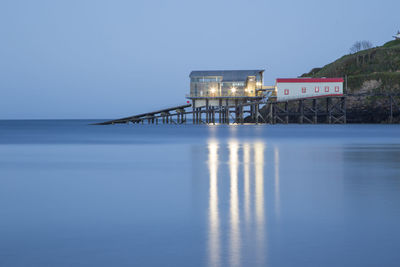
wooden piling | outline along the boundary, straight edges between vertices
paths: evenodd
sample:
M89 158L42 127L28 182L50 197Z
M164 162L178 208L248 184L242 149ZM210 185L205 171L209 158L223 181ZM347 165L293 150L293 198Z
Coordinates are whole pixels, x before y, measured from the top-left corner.
M259 105L257 102L255 105L255 113L256 121L255 119L257 125L259 122Z
M317 108L317 103L316 101L318 100L314 99L312 101L313 118L313 123L316 124L317 124L318 119Z
M299 99L299 123L302 124L303 124L304 120L304 103L302 98L300 101Z
M328 97L326 99L326 111L327 123L330 124L332 123L332 119L331 104L331 99L332 98Z
M209 117L210 113L209 106L209 101L210 100L206 99L206 104L205 108L206 118L205 118L207 125L210 121L210 117L209 119L210 115Z
M343 123L346 124L347 122L347 118L346 103L346 97L342 97L342 105L341 107L343 115Z
M219 111L218 109L219 113L218 111L219 121L220 125L222 122L222 99L219 99Z
M230 116L229 111L230 113L229 108L229 103L228 99L226 99L225 114L225 119L226 119L225 123L228 124L229 124L230 119L229 116Z

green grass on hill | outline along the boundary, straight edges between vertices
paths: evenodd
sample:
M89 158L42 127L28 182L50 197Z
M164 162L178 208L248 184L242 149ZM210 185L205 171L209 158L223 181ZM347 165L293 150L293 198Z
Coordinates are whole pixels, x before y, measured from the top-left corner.
M400 39L396 39L398 40L393 40L388 42L383 45L383 47L387 48L396 46L400 46Z
M365 81L374 80L381 82L381 87L375 90L386 91L400 90L400 40L394 40L389 42L388 42L382 46L373 48L344 56L337 60L321 68L315 68L308 73L303 74L302 77L341 77L348 76L348 86L350 91L354 92L358 90Z

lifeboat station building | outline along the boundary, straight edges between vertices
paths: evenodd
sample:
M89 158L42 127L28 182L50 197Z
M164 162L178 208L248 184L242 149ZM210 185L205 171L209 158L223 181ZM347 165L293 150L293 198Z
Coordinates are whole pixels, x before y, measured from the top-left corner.
M215 113L218 113L220 122L224 123L231 119L231 114L235 114L235 120L243 120L243 106L250 106L252 115L256 109L258 114L258 107L256 104L266 99L268 88L263 85L263 70L225 70L203 71L192 71L189 76L190 78L190 93L187 97L192 103L194 117L193 119L195 124L202 120L202 114L206 113L206 124L215 121ZM274 87L270 87L271 93ZM230 108L234 108L233 112Z
M223 70L191 71L190 76L190 93L185 96L190 100L185 105L181 105L100 123L102 125L120 123L142 123L146 120L150 123L158 123L158 119L162 119L162 123L187 123L186 114L192 115L193 124L216 123L224 124L235 123L282 123L297 122L319 123L324 117L326 123L346 123L346 112L345 97L343 93L343 78L286 78L276 79L275 86L263 86L263 79L264 70L260 69L252 70ZM176 117L176 122L171 118ZM263 110L261 115L260 106ZM193 111L188 111L189 107Z
M241 104L245 102L263 98L263 90L267 89L263 85L263 74L264 70L223 70L219 71L192 71L190 74L190 94L186 97L192 100L194 108L203 107L207 105L212 106L224 106L226 105L233 106L238 103Z

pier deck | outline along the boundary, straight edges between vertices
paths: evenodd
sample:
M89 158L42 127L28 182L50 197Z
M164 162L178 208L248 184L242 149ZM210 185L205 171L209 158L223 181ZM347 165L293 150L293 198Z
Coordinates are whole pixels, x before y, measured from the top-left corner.
M136 123L142 122L145 120L152 120L154 121L156 119L161 118L165 119L169 121L170 117L175 116L183 115L182 120L185 119L185 113L186 115L185 108L186 108L193 106L190 104L184 104L186 105L181 105L163 109L145 113L135 115L118 119L117 119L94 124L97 125L105 125L116 124L127 123L131 122ZM178 120L181 120L180 116ZM176 113L171 113L171 112L175 112Z
M332 124L343 124L347 123L346 96L356 97L362 97L377 96L388 98L388 123L394 123L394 117L400 116L400 94L363 94L361 95L349 94L341 96L334 96L294 99L285 101L278 101L273 97L267 100L259 98L247 102L241 103L235 99L234 104L228 104L228 99L220 99L218 106L211 106L208 102L208 98L201 98L207 100L205 106L196 107L195 104L200 98L192 99L194 105L190 104L181 105L113 120L97 123L94 125L105 125L129 123L138 124L147 122L149 124L183 124L187 122L187 115L190 114L194 124L229 124L231 123L242 124L246 122L274 124L279 123L297 123L302 124L306 123L315 124L323 123ZM247 118L243 114L248 114Z

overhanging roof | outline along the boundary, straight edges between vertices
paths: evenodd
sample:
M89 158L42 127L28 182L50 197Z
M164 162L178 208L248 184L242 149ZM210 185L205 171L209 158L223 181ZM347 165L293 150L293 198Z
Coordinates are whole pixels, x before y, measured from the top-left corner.
M265 70L212 70L208 71L192 71L189 76L190 78L199 77L219 76L223 77L223 81L246 81L248 76L255 76L258 74L263 72Z

